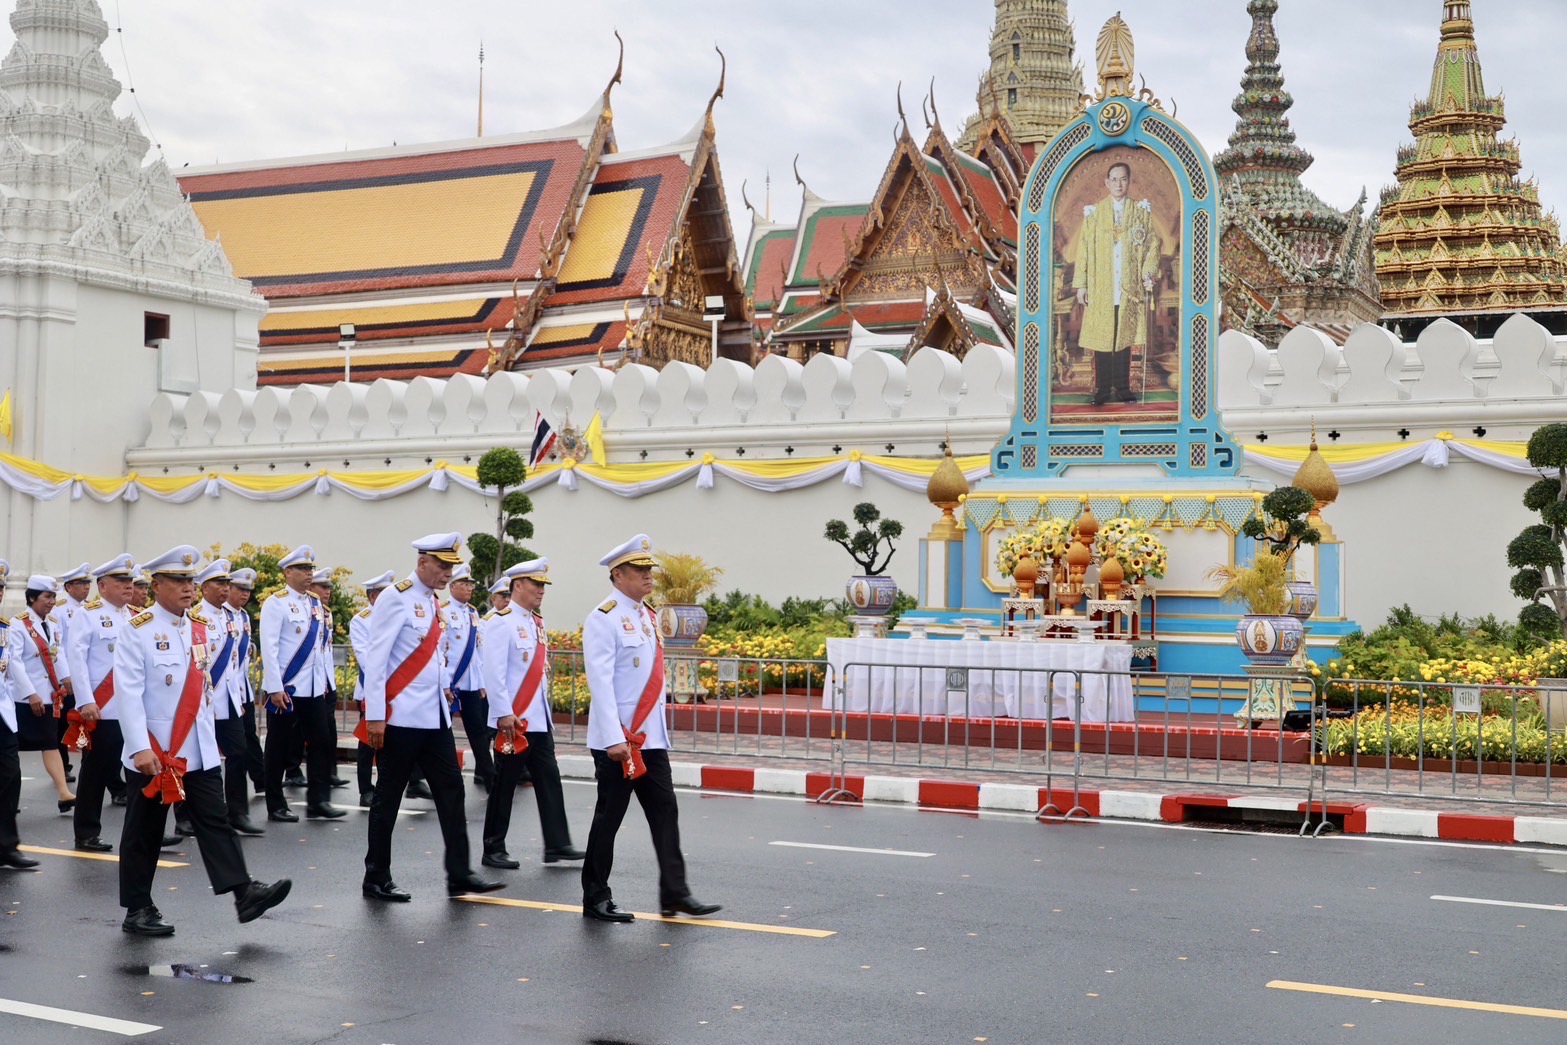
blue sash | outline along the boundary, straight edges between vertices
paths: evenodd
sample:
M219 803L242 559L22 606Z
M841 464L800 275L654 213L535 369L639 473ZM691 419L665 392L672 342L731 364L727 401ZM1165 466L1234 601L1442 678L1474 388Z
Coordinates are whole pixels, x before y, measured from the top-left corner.
M219 661L211 676L211 687L216 689L223 677L230 660L230 655L233 649L235 637L232 633L227 633L227 640L218 656Z
M466 673L470 665L476 646L476 624L470 612L469 632L466 644L453 674L453 690L456 691L458 682Z
M294 687L292 681L316 652L315 643L320 630L318 618L312 613L308 632L283 672L284 691L291 698L294 694ZM276 712L277 710L269 705L269 710Z

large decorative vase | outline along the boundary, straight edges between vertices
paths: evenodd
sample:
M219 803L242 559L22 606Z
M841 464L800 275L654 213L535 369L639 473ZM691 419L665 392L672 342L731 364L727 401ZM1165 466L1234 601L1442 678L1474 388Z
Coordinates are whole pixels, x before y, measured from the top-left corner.
M1109 557L1104 560L1100 568L1100 599L1105 600L1118 600L1121 596L1122 589L1125 581L1125 571L1117 558Z
M850 578L846 588L847 597L858 615L869 616L878 616L888 614L899 591L896 584L890 577L884 576L857 576Z
M1023 556L1018 561L1011 575L1018 590L1018 597L1026 599L1033 598L1040 570L1039 563L1030 556Z
M694 647L704 632L708 622L708 615L700 605L671 604L660 607L657 613L657 624L666 647L680 649Z
M1292 580L1285 584L1288 595L1288 615L1302 621L1309 619L1316 611L1319 600L1318 590L1313 582L1304 580Z
M1237 640L1248 661L1255 665L1288 665L1294 656L1302 647L1304 639L1304 626L1297 617L1286 615L1248 615L1241 617L1236 630Z

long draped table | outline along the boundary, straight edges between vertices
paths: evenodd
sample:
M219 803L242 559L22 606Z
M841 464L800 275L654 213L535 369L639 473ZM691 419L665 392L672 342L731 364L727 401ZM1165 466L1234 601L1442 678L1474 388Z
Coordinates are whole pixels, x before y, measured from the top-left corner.
M1130 672L1132 646L1113 642L1000 642L961 640L883 639L844 638L827 640L827 660L838 683L826 695L827 707L857 712L1033 719L1073 718L1083 722L1132 721L1135 715Z

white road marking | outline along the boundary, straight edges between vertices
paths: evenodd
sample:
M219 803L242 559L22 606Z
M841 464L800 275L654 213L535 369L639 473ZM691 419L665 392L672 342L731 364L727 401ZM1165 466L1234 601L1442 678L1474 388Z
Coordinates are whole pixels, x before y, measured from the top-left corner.
M824 850L882 855L927 858L937 854L929 852L905 851L876 848L869 848L786 841L770 841L768 845Z
M71 1010L0 998L0 1011L29 1018L114 1033L130 1037L137 1036L160 1030L162 1026L140 1023Z
M1430 900L1460 903L1551 911L1567 913L1567 905L1559 904L1554 905L1524 902L1480 898L1440 895L1431 895Z

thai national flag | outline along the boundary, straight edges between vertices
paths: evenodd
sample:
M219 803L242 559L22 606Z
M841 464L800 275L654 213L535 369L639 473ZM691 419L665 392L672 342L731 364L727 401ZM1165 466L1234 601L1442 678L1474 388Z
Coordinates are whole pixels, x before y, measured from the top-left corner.
M536 412L532 441L527 465L530 469L536 467L546 459L555 446L557 439L556 434L541 413Z

